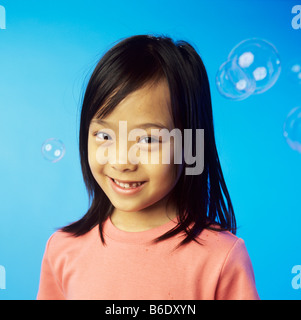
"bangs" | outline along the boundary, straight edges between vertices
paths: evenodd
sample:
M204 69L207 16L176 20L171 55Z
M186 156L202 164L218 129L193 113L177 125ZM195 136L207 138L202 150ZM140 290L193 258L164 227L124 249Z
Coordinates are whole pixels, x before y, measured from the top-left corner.
M97 118L103 118L111 113L118 104L131 93L147 85L152 85L167 77L161 64L160 58L149 41L146 41L134 41L130 47L126 47L121 43L115 47L113 52L109 51L101 60L97 68L98 81L96 86L94 81L94 91L92 94L93 100L91 113Z

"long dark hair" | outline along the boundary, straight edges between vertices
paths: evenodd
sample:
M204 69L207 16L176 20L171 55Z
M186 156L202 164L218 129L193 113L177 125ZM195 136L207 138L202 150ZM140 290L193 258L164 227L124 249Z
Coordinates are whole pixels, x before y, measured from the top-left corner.
M103 223L111 214L114 208L109 199L100 187L92 175L88 161L88 133L90 122L93 117L105 117L128 95L151 81L157 81L163 78L167 80L170 91L173 120L175 127L181 130L185 128L192 129L192 151L195 155L195 135L196 129L204 129L204 168L202 173L198 175L185 175L185 170L183 170L177 183L168 196L168 200L176 204L177 210L178 223L176 227L154 240L162 241L184 231L186 236L180 245L196 240L197 236L206 228L220 231L224 229L236 234L236 222L233 208L223 175L216 147L212 111L210 88L206 70L201 58L194 48L186 41L181 40L174 42L169 36L141 35L136 35L122 40L105 53L96 66L88 83L83 99L80 123L79 148L83 178L88 192L90 205L89 209L81 219L60 229L77 237L86 233L98 224L102 242L105 243L103 232Z

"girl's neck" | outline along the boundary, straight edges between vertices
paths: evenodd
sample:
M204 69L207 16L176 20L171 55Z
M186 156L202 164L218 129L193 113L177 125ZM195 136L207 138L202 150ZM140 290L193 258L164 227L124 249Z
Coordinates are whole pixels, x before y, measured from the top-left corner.
M162 225L172 220L176 217L176 210L171 208L166 209L165 207L152 208L148 207L140 211L130 212L123 211L119 209L115 208L111 216L111 220L114 226L121 230L129 232L139 232L148 230Z

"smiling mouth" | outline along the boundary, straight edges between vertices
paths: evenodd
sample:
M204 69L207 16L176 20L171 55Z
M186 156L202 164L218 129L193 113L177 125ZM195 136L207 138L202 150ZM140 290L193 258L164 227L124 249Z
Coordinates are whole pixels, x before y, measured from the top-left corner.
M146 182L147 181L139 181L141 182L135 181L121 181L116 179L110 178L115 184L122 188L127 189L131 189L136 188L140 186Z

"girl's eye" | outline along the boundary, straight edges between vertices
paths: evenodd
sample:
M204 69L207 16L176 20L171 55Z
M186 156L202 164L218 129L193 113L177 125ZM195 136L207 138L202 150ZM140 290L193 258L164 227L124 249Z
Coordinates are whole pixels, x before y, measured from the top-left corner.
M150 136L147 137L143 138L139 140L139 143L146 144L157 143L160 141Z
M97 136L95 137L101 140L110 140L111 138L109 134L102 132L97 132L95 135Z

